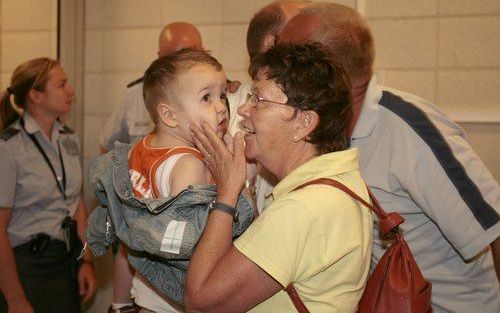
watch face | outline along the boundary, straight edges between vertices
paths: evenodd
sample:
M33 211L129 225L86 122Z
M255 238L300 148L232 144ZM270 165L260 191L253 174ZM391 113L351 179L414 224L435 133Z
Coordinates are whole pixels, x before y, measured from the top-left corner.
M209 212L215 209L215 206L214 206L216 202L216 199L215 199L210 202L208 207L209 211Z

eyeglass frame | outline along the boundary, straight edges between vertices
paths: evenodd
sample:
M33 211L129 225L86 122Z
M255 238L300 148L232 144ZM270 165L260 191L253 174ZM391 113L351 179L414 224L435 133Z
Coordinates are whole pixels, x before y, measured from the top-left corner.
M288 101L284 103L270 100L265 99L260 97L255 93L248 92L246 97L246 101L250 100L252 104L252 106L256 107L258 103L263 102L267 102L279 105L285 105L289 106L288 103Z

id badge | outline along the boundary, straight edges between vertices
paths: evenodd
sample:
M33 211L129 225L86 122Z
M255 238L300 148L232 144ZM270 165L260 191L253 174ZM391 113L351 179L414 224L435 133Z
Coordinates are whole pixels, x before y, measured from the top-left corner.
M70 138L63 138L61 142L66 152L70 155L78 155L78 145L76 141L74 139Z

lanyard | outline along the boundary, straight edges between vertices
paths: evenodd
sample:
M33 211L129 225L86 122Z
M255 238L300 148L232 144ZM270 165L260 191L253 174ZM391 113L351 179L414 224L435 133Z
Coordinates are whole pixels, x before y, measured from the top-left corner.
M59 182L54 168L47 155L34 135L35 134L28 133L25 128L25 123L22 117L20 119L20 123L23 129L29 137L33 142L43 157L50 169L56 182L56 184L65 201L66 199L66 193L65 195L66 187L66 176L64 164L61 151L59 145L59 143L57 144L62 171L62 187Z

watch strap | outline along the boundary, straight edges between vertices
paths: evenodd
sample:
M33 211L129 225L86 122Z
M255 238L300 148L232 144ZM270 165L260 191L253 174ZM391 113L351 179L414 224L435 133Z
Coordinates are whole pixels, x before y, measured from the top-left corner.
M214 199L209 205L209 210L210 212L214 210L220 211L228 214L232 216L233 216L234 221L237 222L238 220L238 214L237 210L233 207L223 203L219 202L218 202Z

